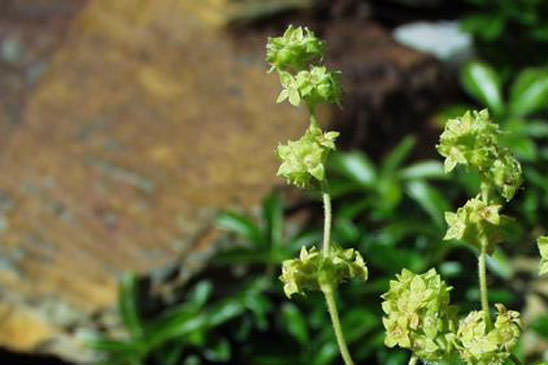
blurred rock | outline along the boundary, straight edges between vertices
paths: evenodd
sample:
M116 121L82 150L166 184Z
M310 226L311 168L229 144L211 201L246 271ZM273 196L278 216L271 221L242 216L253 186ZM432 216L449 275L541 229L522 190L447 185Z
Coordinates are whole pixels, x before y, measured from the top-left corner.
M455 65L468 59L473 56L473 41L471 35L460 30L458 22L452 21L445 21L441 22L418 22L405 24L396 28L393 32L394 37L399 43L422 52L433 55L439 59Z
M263 34L258 35L262 48L244 48L196 11L195 2L185 1L96 0L89 3L72 25L62 46L56 53L27 101L20 125L3 144L0 153L0 192L14 204L1 213L7 222L0 235L1 242L0 295L5 320L0 323L0 345L27 351L53 352L70 357L83 356L69 332L91 325L90 316L115 304L117 275L127 270L144 273L175 262L187 253L205 251L216 239L210 227L216 210L233 205L251 208L278 182L273 151L278 141L294 138L303 133L305 113L274 102L279 88L277 76L265 74ZM185 268L198 265L197 259L190 259Z
M378 158L389 151L406 135L411 133L421 137L421 142L425 147L419 152L424 156L435 154L434 147L438 133L426 121L439 106L449 101L457 88L455 83L444 69L442 64L432 57L400 45L395 42L387 30L374 22L347 21L330 24L326 29L329 47L328 60L337 68L344 71L342 75L343 88L345 92L342 109L335 114L334 120L347 122L342 126L341 140L348 147L365 149L368 154Z

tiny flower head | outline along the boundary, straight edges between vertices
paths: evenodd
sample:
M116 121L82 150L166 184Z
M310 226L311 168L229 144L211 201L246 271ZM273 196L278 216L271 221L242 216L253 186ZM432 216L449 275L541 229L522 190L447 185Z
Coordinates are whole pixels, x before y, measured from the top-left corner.
M499 214L500 205L490 205L477 198L472 198L466 202L465 206L458 208L457 213L449 212L445 212L445 217L448 227L444 240L456 239L466 242L480 248L484 241L488 246L486 248L488 254L492 253L496 244L502 241L503 237L500 227L508 218Z
M331 244L329 254L325 255L314 247L310 249L303 247L298 258L284 261L282 267L282 274L279 279L284 283L284 291L288 298L297 293L304 294L308 291L320 290L325 286L332 289L337 287L341 282L356 278L366 281L368 276L368 270L362 257L359 252L353 249L344 249L335 244Z
M507 200L511 199L522 182L521 177L522 173L521 166L508 149L501 146L499 142L500 128L491 121L487 109L479 112L466 112L462 117L448 121L443 132L440 137L440 141L437 147L438 152L445 158L445 171L450 173L459 163L479 171L483 183L495 189Z
M284 88L280 93L277 100L278 103L282 102L287 99L292 105L297 106L304 100L311 110L314 110L315 106L322 103L327 103L340 105L341 89L339 78L340 72L332 71L323 66L314 66L309 70L300 71L295 77L287 72L280 72L280 79L281 83Z
M266 49L266 60L271 66L271 70L288 71L300 71L307 67L309 63L322 59L325 49L325 43L320 39L316 37L312 31L305 27L294 27L290 25L281 37L276 37L268 38Z
M339 133L337 132L322 132L316 125L310 125L305 134L298 141L290 141L286 144L280 144L277 149L277 155L282 162L277 173L279 176L283 176L289 183L301 188L308 188L315 182L322 182L325 178L325 167L324 165L330 151L335 150L335 140Z
M514 311L509 311L501 304L495 304L498 314L493 328L488 332L483 312L477 311L473 311L460 321L457 332L457 336L456 347L462 359L469 365L503 365L510 356L522 332L522 325L519 312Z
M382 319L386 332L385 345L389 347L399 346L410 350L421 359L429 361L439 361L446 358L451 354L453 349L454 331L455 323L454 318L456 310L450 303L449 293L451 289L445 283L433 268L420 276L406 269L402 269L401 274L397 275L397 280L390 281L390 290L381 296L385 300L381 305L386 316Z

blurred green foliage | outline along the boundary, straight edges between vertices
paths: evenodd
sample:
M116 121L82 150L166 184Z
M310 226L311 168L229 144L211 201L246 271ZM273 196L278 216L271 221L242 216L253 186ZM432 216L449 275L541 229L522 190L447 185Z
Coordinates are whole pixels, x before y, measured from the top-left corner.
M525 66L540 66L548 64L548 3L544 0L466 0L474 9L461 20L462 29L473 35L476 50L481 58L495 65L497 69L503 72L505 78L513 76Z
M146 319L139 314L138 303L143 300L133 276L124 277L120 283L120 314L127 333L127 338L115 339L110 336L94 340L91 345L105 354L105 364L156 364L161 365L227 363L266 365L291 364L327 365L336 363L338 351L321 295L312 294L293 303L287 301L278 278L279 264L296 253L301 246L309 246L321 240L320 232L315 229L316 224L296 224L286 220L290 214L279 195L273 193L264 199L261 210L255 217L237 212L224 212L218 217L217 226L229 233L231 244L214 255L209 266L185 290L186 294L179 304ZM339 288L343 328L356 363L405 364L408 358L408 353L385 349L380 295L387 290L389 280L404 267L419 272L435 266L445 278L459 287L456 300L464 304L463 309L473 309L478 298L475 275L466 276L466 266L450 257L471 251L459 242L441 243L445 228L443 216L464 193L466 183L448 181L440 162L433 160L408 163L417 140L409 135L376 166L365 153L356 151L334 154L328 163L335 209L334 240L343 246L354 245L364 256L372 273L367 286L354 283ZM503 281L514 275L505 256L498 251L489 262L490 271ZM491 293L492 299L515 305L515 295L495 284ZM450 364L460 364L457 359Z

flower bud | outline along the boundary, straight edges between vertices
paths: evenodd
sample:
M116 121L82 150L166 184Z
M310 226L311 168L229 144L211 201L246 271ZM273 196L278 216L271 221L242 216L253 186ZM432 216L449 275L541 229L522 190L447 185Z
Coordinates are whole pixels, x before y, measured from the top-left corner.
M289 299L294 293L304 294L308 291L315 290L320 290L324 287L332 289L336 288L340 283L351 279L356 278L366 281L368 277L368 270L362 257L359 252L353 249L344 249L335 244L331 244L329 255L325 255L314 247L309 250L306 247L302 247L299 258L284 261L282 267L282 274L279 279L284 283L284 292Z
M308 67L309 63L318 60L322 60L325 49L325 43L314 35L314 33L307 28L299 27L294 27L290 25L281 37L274 37L268 38L266 56L266 60L271 66L271 70L288 71L300 71Z
M289 183L301 188L307 188L311 186L313 181L322 182L325 178L325 169L324 164L330 151L335 149L335 140L340 133L331 131L324 133L316 125L310 125L304 135L298 141L288 141L286 145L280 144L277 148L277 155L282 162L277 173L278 176L283 176Z
M501 304L495 304L498 314L494 326L489 332L487 329L483 312L477 311L473 311L460 321L457 333L457 338L456 347L461 357L467 364L474 365L503 365L510 356L522 332L522 324L519 312L513 311L509 311Z
M407 269L403 269L401 274L397 275L397 280L391 280L389 291L382 295L383 300L382 307L386 315L382 320L387 333L384 344L389 347L399 346L410 350L418 357L427 361L439 361L451 355L453 348L456 309L450 303L449 293L452 288L447 286L434 269L420 275L415 274Z
M487 109L479 112L466 112L462 117L448 121L443 132L440 137L440 141L437 147L438 152L445 158L445 171L450 173L459 163L475 169L479 172L483 183L497 190L507 201L511 199L522 182L522 173L521 166L508 149L501 146L499 140L500 131L498 125L491 121Z

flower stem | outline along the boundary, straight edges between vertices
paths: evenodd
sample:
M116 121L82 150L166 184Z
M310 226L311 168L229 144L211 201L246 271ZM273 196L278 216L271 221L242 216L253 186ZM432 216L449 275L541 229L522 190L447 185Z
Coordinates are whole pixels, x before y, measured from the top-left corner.
M408 363L408 365L414 365L418 364L418 358L414 355L412 355Z
M332 212L331 205L331 200L330 196L328 192L328 186L327 179L324 179L322 183L322 197L324 208L324 219L323 242L322 246L323 250L323 253L326 257L329 253L331 237Z
M481 250L480 254L478 258L478 265L479 281L481 298L481 302L482 310L484 315L484 319L486 326L486 331L491 331L492 327L489 304L488 299L488 293L486 275L486 255L487 243L485 237L482 241Z
M332 286L326 284L321 288L326 300L328 310L337 341L340 353L341 353L343 360L346 365L352 365L354 364L349 352L344 336L340 322L339 316L335 300Z
M315 115L315 112L312 110L310 110L310 125L316 127L317 125L317 119Z

